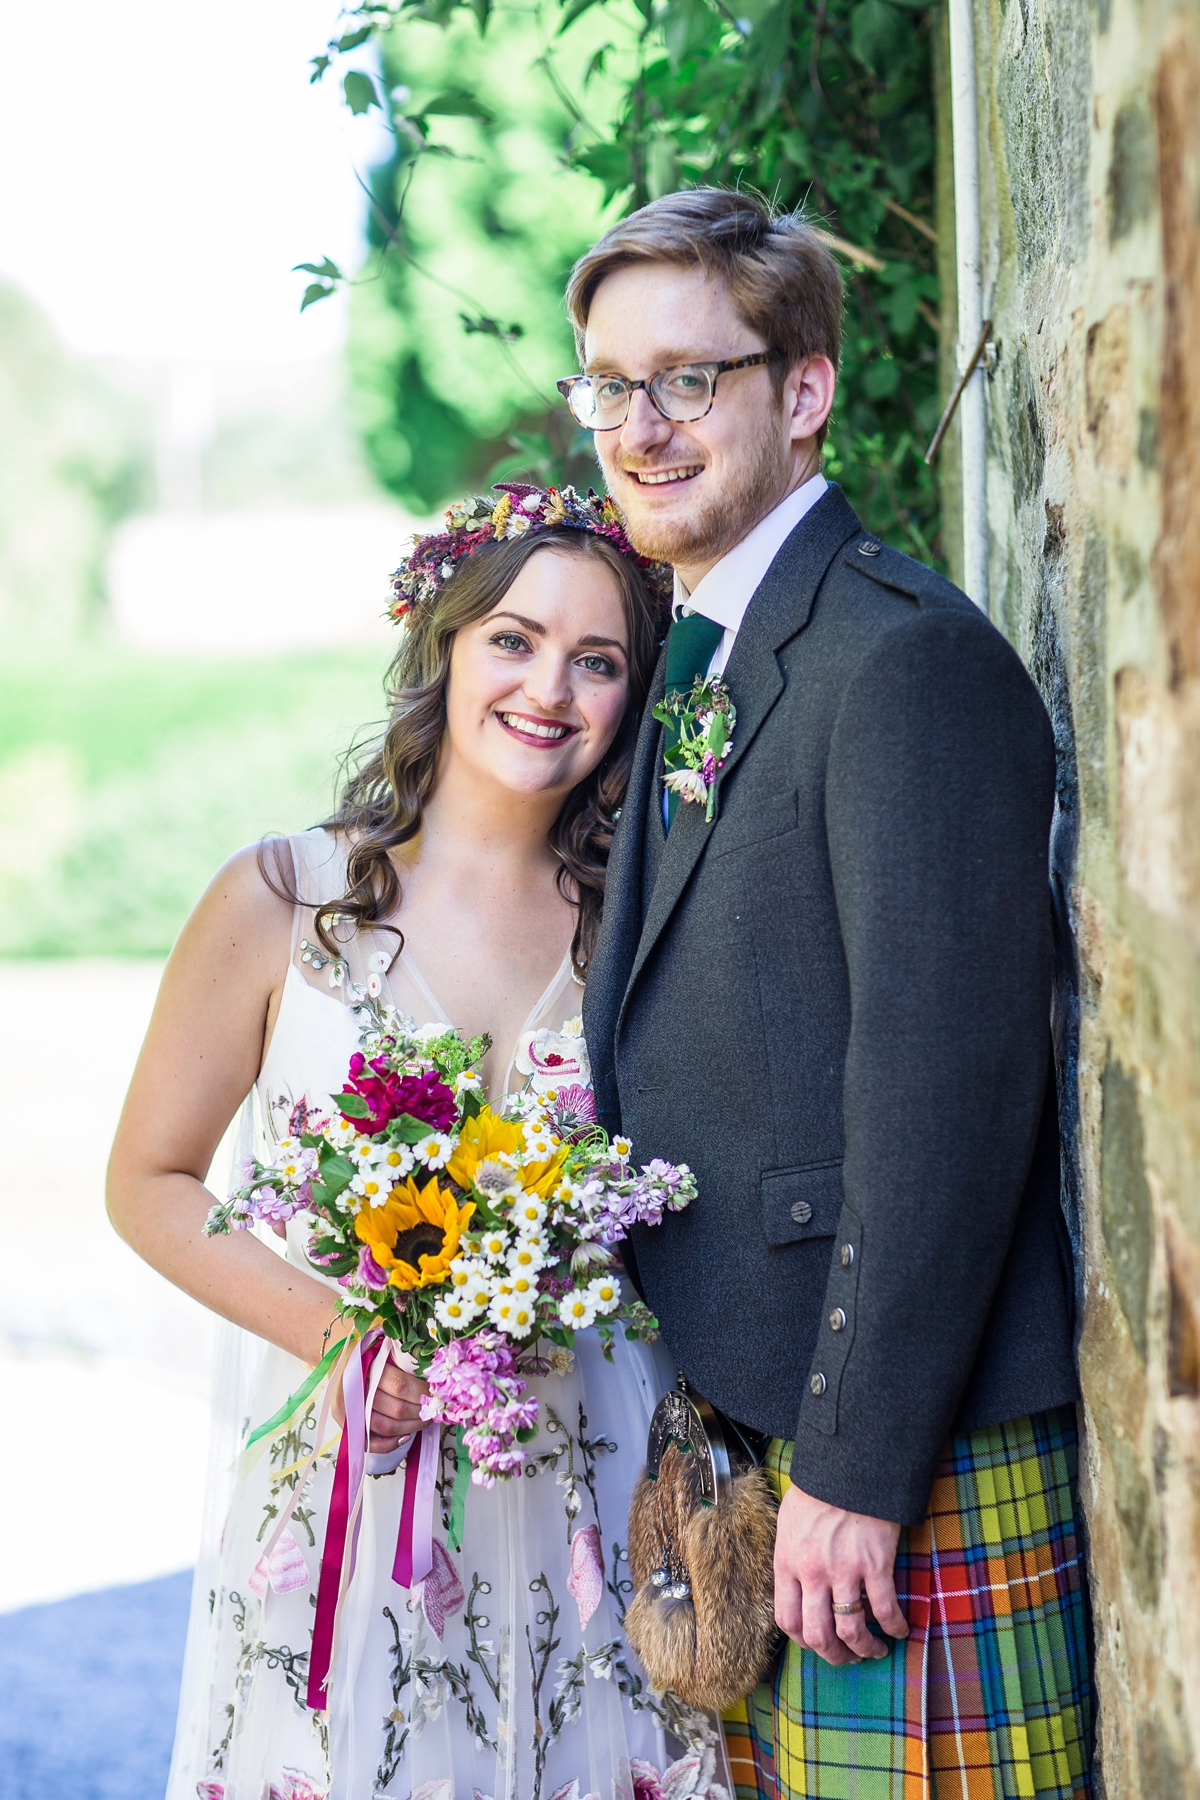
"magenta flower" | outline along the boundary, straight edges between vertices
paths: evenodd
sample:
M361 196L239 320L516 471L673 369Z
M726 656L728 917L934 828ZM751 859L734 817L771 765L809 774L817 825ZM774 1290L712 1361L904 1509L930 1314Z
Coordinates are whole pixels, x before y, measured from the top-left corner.
M457 1121L457 1109L453 1093L434 1070L418 1076L400 1076L389 1070L384 1056L377 1057L368 1065L362 1052L355 1052L351 1059L348 1080L342 1092L357 1094L371 1109L366 1119L342 1112L361 1132L373 1137L384 1131L393 1118L407 1114L441 1131L449 1131Z
M590 1087L573 1084L559 1088L551 1115L554 1128L558 1135L568 1142L573 1142L586 1135L589 1128L595 1124L597 1115L594 1093Z
M388 1286L388 1273L376 1263L368 1245L361 1244L359 1251L357 1275L360 1281L369 1288L380 1289Z

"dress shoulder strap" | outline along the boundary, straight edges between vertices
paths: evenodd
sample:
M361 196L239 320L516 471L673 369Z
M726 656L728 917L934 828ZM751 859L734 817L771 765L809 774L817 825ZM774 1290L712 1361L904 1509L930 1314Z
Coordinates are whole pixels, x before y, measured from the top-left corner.
M323 827L315 827L305 832L292 835L286 840L292 863L292 881L297 898L294 906L290 960L295 964L302 933L312 935L314 910L330 901L338 899L345 893L346 871L346 854L338 839Z

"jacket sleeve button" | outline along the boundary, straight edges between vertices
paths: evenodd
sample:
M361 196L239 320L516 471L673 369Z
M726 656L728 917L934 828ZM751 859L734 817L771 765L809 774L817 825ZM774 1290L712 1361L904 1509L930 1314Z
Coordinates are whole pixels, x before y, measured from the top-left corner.
M817 1373L811 1374L809 1382L810 1392L816 1397L822 1396L826 1388L826 1379L823 1373Z
M846 1314L842 1308L836 1307L830 1312L828 1321L832 1331L838 1332L845 1328L847 1321Z
M854 1246L850 1243L844 1243L841 1247L840 1254L840 1258L843 1268L850 1268L853 1264L855 1256Z

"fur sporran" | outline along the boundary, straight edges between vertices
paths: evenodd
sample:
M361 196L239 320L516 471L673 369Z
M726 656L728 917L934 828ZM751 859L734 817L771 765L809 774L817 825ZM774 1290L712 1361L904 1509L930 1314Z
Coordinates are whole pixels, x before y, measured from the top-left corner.
M747 1695L769 1668L780 1642L773 1608L773 1556L777 1507L751 1441L686 1387L681 1376L679 1389L663 1397L652 1420L647 1451L647 1471L634 1490L629 1519L628 1553L635 1594L625 1616L625 1630L656 1690L672 1690L685 1704L720 1711Z

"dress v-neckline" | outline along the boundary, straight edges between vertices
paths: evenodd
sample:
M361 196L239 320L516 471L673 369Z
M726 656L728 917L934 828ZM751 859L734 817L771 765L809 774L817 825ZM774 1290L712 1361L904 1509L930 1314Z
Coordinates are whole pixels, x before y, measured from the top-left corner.
M520 1027L505 1067L503 1086L505 1090L523 1037L546 1006L566 975L571 973L571 949L569 947L551 979L531 1009ZM408 947L404 944L389 968L401 965L409 979L421 994L440 1022L452 1027L455 1022L448 1011L437 998Z

